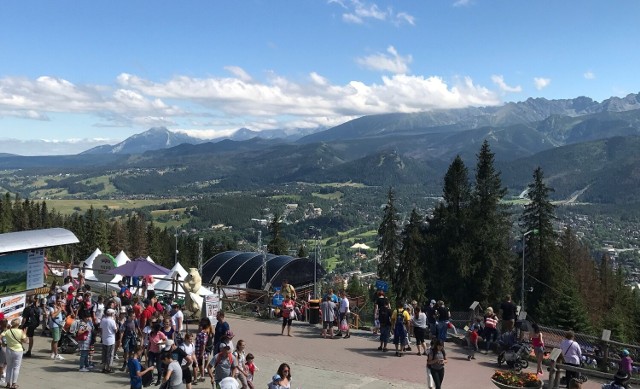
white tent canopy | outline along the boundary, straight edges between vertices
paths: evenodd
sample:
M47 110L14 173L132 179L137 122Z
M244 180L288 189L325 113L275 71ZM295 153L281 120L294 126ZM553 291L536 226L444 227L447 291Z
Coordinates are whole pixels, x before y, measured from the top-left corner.
M82 267L86 267L85 274L85 279L89 277L90 275L91 279L95 278L92 270L90 269L93 267L93 263L96 257L102 254L101 250L97 247L94 252L86 259L79 265ZM78 268L72 270L72 275L75 279L77 277L79 270Z

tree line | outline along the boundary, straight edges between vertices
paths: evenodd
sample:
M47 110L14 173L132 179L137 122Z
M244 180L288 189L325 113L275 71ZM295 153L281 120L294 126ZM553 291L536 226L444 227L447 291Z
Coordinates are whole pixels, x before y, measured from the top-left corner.
M624 274L621 268L615 269L606 257L599 261L592 257L588 246L579 240L570 228L558 229L554 206L548 198L553 189L547 185L541 168L536 169L526 192L527 202L519 215L509 211L502 201L507 192L494 165L494 156L486 140L478 151L473 182L464 162L458 155L450 165L443 180L442 201L428 215L421 215L414 209L407 224L402 225L399 221L394 190L390 188L378 232L380 261L378 265L378 276L389 282L392 297L405 301L416 300L423 303L429 299L443 300L454 309L466 311L473 301L479 301L481 306L498 308L507 295L513 295L513 300L520 304L524 286L524 306L529 318L544 325L597 334L604 328L611 329L616 338L623 341L640 340L636 330L640 324L640 302L638 291L624 285Z

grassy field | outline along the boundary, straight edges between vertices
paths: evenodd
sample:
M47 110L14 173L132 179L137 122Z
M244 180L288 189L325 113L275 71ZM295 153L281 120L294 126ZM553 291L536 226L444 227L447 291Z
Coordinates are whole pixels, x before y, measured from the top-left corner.
M345 195L341 192L339 191L335 191L337 192L323 194L321 193L312 193L312 196L320 198L327 200L339 200Z
M333 187L337 188L346 187L363 188L367 187L367 186L361 183L356 183L349 181L348 182L340 183L329 183L319 184L319 186L324 187Z
M71 214L77 211L82 212L87 211L92 205L95 209L106 208L115 210L122 209L134 209L152 205L157 205L179 201L176 199L147 200L101 200L98 199L94 200L46 200L49 209L54 209L63 214Z
M104 190L98 192L95 194L99 196L108 195L114 193L117 191L116 187L109 181L112 176L108 175L104 175L102 176L96 177L89 179L83 181L83 183L89 185L104 184Z

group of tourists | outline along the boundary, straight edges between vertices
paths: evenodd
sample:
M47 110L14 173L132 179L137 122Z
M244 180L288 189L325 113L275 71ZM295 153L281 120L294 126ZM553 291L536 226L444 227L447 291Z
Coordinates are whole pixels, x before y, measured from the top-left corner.
M328 338L333 338L336 336L341 337L344 332L344 339L351 338L349 321L351 312L350 309L350 303L345 291L340 291L340 298L334 293L333 289L329 289L327 293L324 295L320 304L320 314L322 318L322 330L321 335L325 338L330 337ZM334 333L334 326L338 327L337 333Z

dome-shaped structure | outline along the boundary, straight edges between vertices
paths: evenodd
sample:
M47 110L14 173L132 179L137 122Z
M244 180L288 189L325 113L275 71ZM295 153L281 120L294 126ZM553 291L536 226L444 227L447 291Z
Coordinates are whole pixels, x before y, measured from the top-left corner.
M257 289L262 289L262 273L263 253L254 252L227 251L218 254L208 260L203 266L202 273L203 283L212 283L216 277L220 277L221 283L225 285L236 285L246 283L248 288ZM273 285L280 285L283 279L287 279L292 285L297 286L307 285L313 283L314 262L308 258L297 258L285 255L266 254L267 281ZM321 279L326 272L318 262L316 269L317 273L317 279Z

